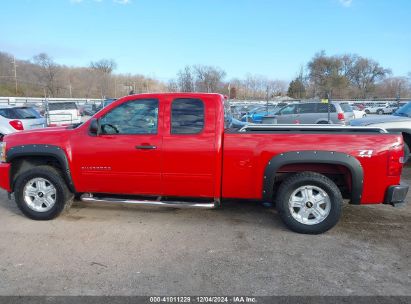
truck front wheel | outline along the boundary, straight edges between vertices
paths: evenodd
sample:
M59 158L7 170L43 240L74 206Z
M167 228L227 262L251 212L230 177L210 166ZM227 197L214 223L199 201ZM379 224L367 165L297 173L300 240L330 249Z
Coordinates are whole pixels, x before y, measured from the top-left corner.
M51 220L58 216L66 207L67 210L71 203L73 198L73 194L69 190L64 179L58 170L49 166L37 166L17 176L14 189L15 198L17 205L24 215L35 220Z
M333 181L321 174L313 172L304 172L294 174L283 181L278 190L276 200L276 205L281 218L287 227L296 232L307 234L317 234L322 233L330 229L337 224L341 215L342 203L343 199L340 191Z

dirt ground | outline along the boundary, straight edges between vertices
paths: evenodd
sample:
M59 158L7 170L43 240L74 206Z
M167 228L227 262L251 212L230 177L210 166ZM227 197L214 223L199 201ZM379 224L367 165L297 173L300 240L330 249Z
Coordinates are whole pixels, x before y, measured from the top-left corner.
M320 236L301 235L290 231L283 225L274 209L269 209L255 203L230 203L220 210L161 209L110 205L96 205L77 202L69 213L52 221L38 222L25 218L16 207L14 201L9 201L5 192L0 192L0 295L256 295L411 295L411 204L399 209L384 205L370 206L345 206L340 223L332 230ZM411 183L411 168L406 168L403 177L404 182Z

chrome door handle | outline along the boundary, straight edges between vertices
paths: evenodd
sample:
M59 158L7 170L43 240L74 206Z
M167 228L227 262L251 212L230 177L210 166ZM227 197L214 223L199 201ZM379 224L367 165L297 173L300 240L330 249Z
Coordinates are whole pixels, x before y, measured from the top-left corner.
M144 150L149 150L156 149L157 147L153 145L138 145L134 148Z

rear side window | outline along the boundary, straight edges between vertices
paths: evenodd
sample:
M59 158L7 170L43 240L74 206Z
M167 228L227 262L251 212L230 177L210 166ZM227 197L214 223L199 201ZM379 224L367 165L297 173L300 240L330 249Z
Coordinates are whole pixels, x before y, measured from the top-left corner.
M299 104L297 109L297 113L303 114L314 113L315 113L315 103L308 103L304 104Z
M184 98L179 99L175 99L172 103L171 110L171 134L194 134L199 133L203 130L204 124L204 102L198 99Z
M347 103L341 103L340 106L344 113L345 112L353 112L353 110L351 106Z
M76 103L72 102L63 102L59 103L50 103L49 102L48 107L50 111L57 110L77 110L77 106Z
M18 108L0 109L0 115L8 119L34 119L41 118L40 114L34 109L32 108L22 107L24 108Z
M330 113L334 113L336 112L336 108L335 108L334 104L324 103L319 103L317 112L320 113L328 113L328 111L330 111ZM329 110L328 109L329 106Z

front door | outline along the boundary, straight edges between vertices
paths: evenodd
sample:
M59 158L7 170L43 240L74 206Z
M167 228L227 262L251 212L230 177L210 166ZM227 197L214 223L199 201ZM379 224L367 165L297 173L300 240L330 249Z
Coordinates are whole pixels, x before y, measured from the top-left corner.
M290 124L294 123L296 112L296 105L294 104L290 104L279 111L276 116L278 125L279 124Z
M79 173L78 192L84 189L88 192L101 193L137 194L148 195L160 195L162 190L161 183L161 170L162 142L161 133L158 129L159 113L159 99L137 99L127 101L114 108L100 118L101 133L97 136L88 135L84 140L83 136L73 140L73 163Z

